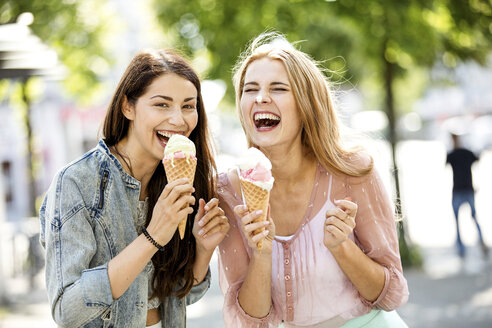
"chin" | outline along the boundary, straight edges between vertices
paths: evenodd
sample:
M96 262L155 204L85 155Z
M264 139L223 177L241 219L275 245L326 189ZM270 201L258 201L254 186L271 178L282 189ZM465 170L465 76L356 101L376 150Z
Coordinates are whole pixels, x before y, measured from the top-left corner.
M262 148L268 148L273 147L277 144L275 142L268 140L254 140L253 138L252 143L256 146Z

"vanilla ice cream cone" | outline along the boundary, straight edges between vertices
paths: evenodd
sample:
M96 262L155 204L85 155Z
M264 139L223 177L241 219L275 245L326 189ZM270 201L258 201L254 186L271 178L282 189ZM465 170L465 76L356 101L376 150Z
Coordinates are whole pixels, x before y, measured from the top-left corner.
M185 136L176 134L169 139L164 150L164 157L162 161L167 177L168 183L181 178L188 178L189 183L193 185L196 167L197 163L196 152L194 143ZM187 220L187 216L180 220L178 227L180 238L183 239L185 233Z

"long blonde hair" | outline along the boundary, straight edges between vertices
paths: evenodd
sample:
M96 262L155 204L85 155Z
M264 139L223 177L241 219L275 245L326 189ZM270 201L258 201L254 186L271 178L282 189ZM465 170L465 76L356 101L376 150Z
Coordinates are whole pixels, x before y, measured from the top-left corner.
M246 70L253 61L267 57L282 62L287 72L302 124L302 133L301 138L303 146L312 151L319 162L326 168L331 168L338 172L353 176L364 176L372 170L374 161L370 158L369 164L361 166L360 161L354 161L353 156L357 156L361 151L361 147L346 149L343 145L340 131L341 124L333 104L329 82L316 62L305 53L298 50L280 34L275 32L268 32L260 35L253 40L246 51L241 55L234 69L233 81L236 95L236 104L243 129L246 135L249 147L256 147L244 126L245 122L240 109L240 102L243 92Z

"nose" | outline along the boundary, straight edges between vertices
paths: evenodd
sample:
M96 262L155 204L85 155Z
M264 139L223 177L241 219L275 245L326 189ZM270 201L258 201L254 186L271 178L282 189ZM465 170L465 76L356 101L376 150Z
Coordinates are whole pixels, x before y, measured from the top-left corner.
M255 99L255 103L260 104L264 103L268 103L270 102L270 98L268 93L264 92L260 92L256 97Z
M183 117L183 115L180 109L178 108L174 110L173 110L171 115L169 119L169 123L175 126L179 127L185 125L185 121Z

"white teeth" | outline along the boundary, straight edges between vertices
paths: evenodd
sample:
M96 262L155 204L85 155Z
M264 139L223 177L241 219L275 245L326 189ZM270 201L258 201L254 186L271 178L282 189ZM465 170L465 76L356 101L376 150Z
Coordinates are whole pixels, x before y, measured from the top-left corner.
M267 119L271 120L275 120L280 121L280 117L277 116L273 114L267 113L259 113L254 115L254 120Z
M177 133L173 133L165 132L157 131L158 134L167 138L169 138L174 134L175 134Z

